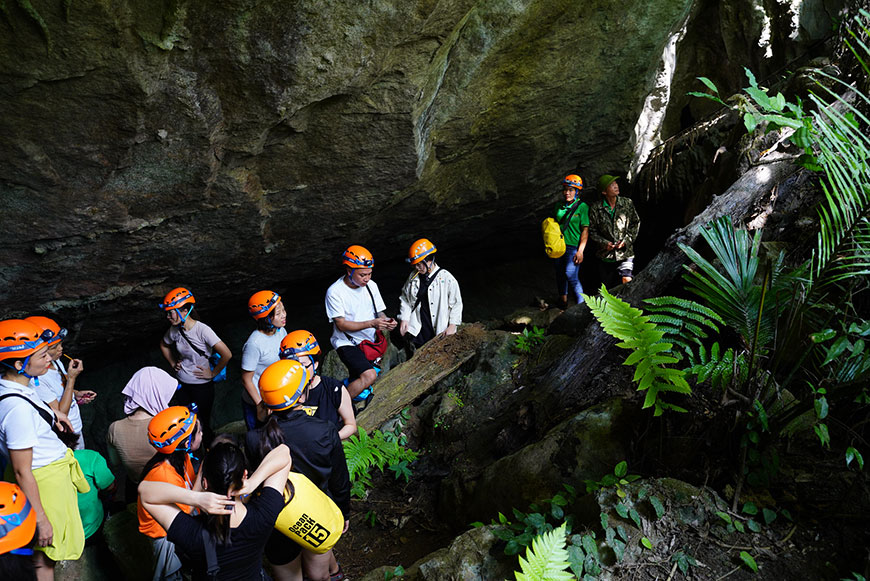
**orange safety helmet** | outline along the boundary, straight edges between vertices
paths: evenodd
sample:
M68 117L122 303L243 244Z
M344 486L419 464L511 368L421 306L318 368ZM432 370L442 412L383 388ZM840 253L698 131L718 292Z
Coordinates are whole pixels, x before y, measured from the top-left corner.
M21 319L8 319L0 322L0 361L11 359L26 359L35 353L49 342L54 335L51 331L46 331L32 322Z
M425 238L421 238L412 244L409 250L409 257L405 260L413 265L417 264L430 255L438 251L432 242Z
M36 514L25 494L17 484L6 482L0 482L0 554L15 552L23 547L29 545L34 536L36 528ZM30 550L17 552L19 554L31 554Z
M52 339L48 341L48 345L52 345L60 342L65 339L68 333L67 328L61 328L58 323L49 317L41 316L31 316L24 319L25 320L31 322L45 331L50 331L52 334Z
M262 400L266 407L274 411L280 411L289 409L295 406L313 376L301 363L292 359L282 359L268 366L259 377L259 388Z
M179 287L170 291L166 295L162 303L158 305L162 310L169 311L178 308L186 304L190 304L192 305L196 303L194 296L187 288Z
M308 331L304 330L297 330L290 333L281 341L279 355L281 359L295 359L299 356L313 356L321 353L321 349L314 335Z
M570 174L564 178L563 182L563 186L566 186L575 188L578 190L583 190L583 181L581 177L574 174Z
M255 292L248 301L248 306L249 314L255 319L261 319L269 316L272 312L277 304L281 299L280 295L272 291L266 290Z
M364 268L372 268L374 264L373 258L370 252L365 247L357 245L350 245L344 252L342 256L342 263L347 266L353 269Z
M196 425L196 413L184 406L173 406L161 411L151 419L148 425L148 438L151 445L163 454L171 454L177 450L190 451L192 446Z

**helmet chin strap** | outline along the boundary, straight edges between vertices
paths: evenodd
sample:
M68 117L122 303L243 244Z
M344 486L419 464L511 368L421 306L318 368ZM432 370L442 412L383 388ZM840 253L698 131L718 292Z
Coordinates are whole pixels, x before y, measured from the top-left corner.
M181 317L181 321L179 324L179 326L183 325L189 316L192 312L194 308L192 305L191 307L183 317L182 319ZM179 307L175 309L179 314L180 316L180 308L182 307Z
M30 355L25 358L21 369L19 370L4 361L3 364L15 371L18 375L23 375L27 378L33 380L35 386L39 386L39 380L37 376L32 376L26 372L26 368L32 355Z
M349 285L353 288L360 288L360 286L356 284L353 280L351 275L349 274L345 276L347 280Z

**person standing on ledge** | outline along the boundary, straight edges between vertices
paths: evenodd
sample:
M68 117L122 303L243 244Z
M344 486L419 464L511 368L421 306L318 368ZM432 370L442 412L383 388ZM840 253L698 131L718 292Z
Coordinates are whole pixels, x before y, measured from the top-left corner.
M371 394L369 389L377 377L378 373L359 345L364 341L376 342L376 329L384 335L396 327L397 322L384 314L386 307L376 284L371 278L374 263L371 253L363 246L353 245L346 249L342 256L342 262L347 272L328 288L325 299L327 315L334 327L331 343L349 372L348 392L355 401L366 400Z
M601 202L592 204L590 215L590 237L597 246L596 254L600 261L601 281L609 288L620 283L625 284L631 281L633 277L634 250L633 245L637 237L640 225L640 219L631 200L620 196L616 176L606 174L600 177L598 187L602 198Z
M176 374L180 384L176 397L180 405L188 406L195 402L208 444L212 435L210 423L215 394L213 378L220 373L232 356L228 347L208 325L197 320L192 314L196 302L194 296L187 288L178 287L168 293L159 307L164 310L171 326L166 332L160 344L162 354ZM221 356L212 369L209 359L215 351Z
M461 323L463 305L458 283L452 274L437 265L433 256L437 249L428 239L423 238L416 241L410 246L408 261L415 269L404 285L400 296L399 331L402 336L410 335L410 344L418 348L437 335L450 335L455 333L457 325Z
M560 257L553 259L556 276L557 289L559 294L559 307L563 309L568 307L569 284L575 296L578 304L583 303L583 288L579 278L579 267L583 261L589 233L589 207L580 200L580 193L583 188L583 182L579 175L572 174L565 177L562 182L564 202L557 204L554 210L554 218L558 222L564 238L566 247L565 253Z

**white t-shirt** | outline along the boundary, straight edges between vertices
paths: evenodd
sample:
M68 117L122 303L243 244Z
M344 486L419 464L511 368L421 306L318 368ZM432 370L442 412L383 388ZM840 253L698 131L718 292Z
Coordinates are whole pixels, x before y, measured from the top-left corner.
M331 323L337 316L349 321L357 322L370 320L377 317L376 313L385 311L386 307L375 282L370 280L365 287L351 288L344 281L345 277L341 277L327 289L325 302L327 315ZM344 332L340 330L334 325L334 329L331 339L332 346L336 348L358 344L364 340L374 341L375 337L375 328L368 328L350 333L354 340L350 340ZM374 309L372 298L374 298ZM371 290L370 294L367 288Z
M279 360L280 343L287 334L285 328L280 328L272 335L268 335L258 330L253 331L246 342L243 348L241 362L242 371L253 371L253 386L258 387L259 378L265 368ZM253 404L247 390L243 389L242 394L243 399L246 403Z
M194 384L208 383L208 379L197 377L194 373L197 367L210 368L208 358L212 354L214 345L222 341L209 326L197 320L191 330L185 330L185 334L190 341L190 343L182 336L178 326L173 326L168 329L163 338L164 344L169 345L175 344L181 359L181 369L176 372L178 380L183 383ZM191 343L206 355L201 355L192 347Z
M34 385L34 379L30 379L30 385L42 400L47 403L57 399L58 403L62 399L64 388L63 375L67 374L66 369L61 361L59 360L53 362L48 372L39 377L39 385ZM71 425L76 433L81 434L83 425L79 406L74 396L73 396L68 415ZM79 438L80 448L84 448L83 442L83 438Z
M9 450L19 450L32 449L32 469L41 468L65 456L67 448L54 433L49 425L30 403L18 397L9 397L0 401L0 451L6 458L10 458ZM22 395L54 416L53 412L30 386L25 386L0 378L0 394L13 393Z

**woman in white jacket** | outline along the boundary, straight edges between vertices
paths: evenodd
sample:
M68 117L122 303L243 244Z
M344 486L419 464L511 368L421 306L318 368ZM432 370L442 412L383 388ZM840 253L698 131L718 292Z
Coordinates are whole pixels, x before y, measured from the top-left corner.
M435 246L428 239L422 238L412 244L407 261L414 266L414 270L403 287L400 297L400 311L398 317L401 321L399 329L401 335L411 335L409 342L418 348L437 335L449 335L455 333L457 325L461 323L462 315L462 299L458 283L452 274L437 265L434 260Z

